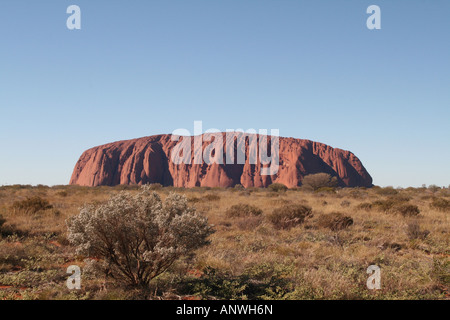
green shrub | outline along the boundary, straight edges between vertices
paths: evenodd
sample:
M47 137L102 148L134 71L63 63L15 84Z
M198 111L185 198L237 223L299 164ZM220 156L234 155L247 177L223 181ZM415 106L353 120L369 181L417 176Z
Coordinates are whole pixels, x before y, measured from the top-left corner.
M248 279L248 290L245 291L249 297L254 299L273 300L285 299L287 294L294 291L293 275L295 270L295 265L288 265L280 263L273 263L263 262L265 263L256 264L246 268L241 278Z
M303 223L305 219L312 216L312 208L304 205L296 204L288 204L278 208L274 209L272 213L268 217L269 221L272 223L275 228L280 229L289 229Z
M204 299L241 300L284 299L286 295L294 290L294 286L292 276L294 270L294 266L279 264L263 263L247 267L242 274L237 276L233 275L229 272L223 271L210 267L206 267L203 271L203 275L199 278L189 278L182 282L180 290L182 294L193 294Z
M212 299L241 300L246 298L245 291L247 287L245 280L238 277L233 276L227 272L221 271L211 267L206 267L203 271L202 277L197 279L190 279L186 282L182 284L181 292L187 294L193 294L201 297L204 299Z
M302 181L302 185L308 187L312 188L313 190L317 190L321 188L332 188L337 187L338 183L337 177L334 177L329 174L325 173L318 173L316 174L311 174L304 177Z
M289 188L285 185L280 183L274 183L268 186L270 187L268 187L271 191L278 192L283 192L287 190Z
M323 228L327 228L333 231L337 231L345 229L351 226L354 222L352 218L343 214L339 212L332 212L332 213L320 215L318 221L318 226Z
M27 198L26 200L18 201L14 202L12 208L16 210L22 211L26 213L34 214L40 211L49 210L47 209L52 209L53 207L47 200L40 197L38 196L34 196L36 197Z
M227 208L226 215L229 217L240 217L257 216L261 215L263 212L261 209L255 206L247 204L239 204L231 206L228 210Z

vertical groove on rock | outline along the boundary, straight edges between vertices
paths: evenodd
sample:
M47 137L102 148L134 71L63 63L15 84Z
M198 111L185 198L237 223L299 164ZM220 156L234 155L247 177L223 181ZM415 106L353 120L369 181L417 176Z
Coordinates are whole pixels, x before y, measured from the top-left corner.
M246 158L245 164L237 164L238 143L233 143L234 157L235 164L195 164L193 155L191 155L191 164L175 165L171 160L171 152L178 142L171 140L171 135L159 135L143 138L116 142L90 149L84 152L76 164L70 182L74 185L94 186L105 185L160 183L165 186L188 187L202 186L217 187L231 187L237 184L241 184L245 187L266 187L272 183L282 183L289 187L299 186L304 176L310 174L325 172L337 177L341 186L356 187L372 187L372 179L358 158L351 152L334 148L324 144L307 140L280 137L279 168L278 173L272 176L261 176L261 166L249 163L248 156L251 149L247 140L243 141L239 139L245 139L245 135L238 135L235 140L244 142L241 146L245 150ZM223 158L226 163L226 137L223 132ZM203 140L203 150L210 144L209 139ZM194 144L192 141L191 146L193 151ZM258 141L260 136L255 136Z

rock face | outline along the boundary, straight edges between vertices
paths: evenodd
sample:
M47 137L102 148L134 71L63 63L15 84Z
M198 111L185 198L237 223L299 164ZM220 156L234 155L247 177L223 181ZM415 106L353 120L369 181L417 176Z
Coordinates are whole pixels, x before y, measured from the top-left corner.
M202 152L214 141L223 144L223 164L208 164L202 161L201 165L194 161L195 153L191 154L191 164L175 164L172 160L172 152L183 140L191 144L193 150L201 150L194 148L194 138L188 137L182 137L177 141L172 141L172 135L160 135L112 143L90 149L84 152L76 164L70 181L71 185L94 186L112 186L122 184L136 184L159 183L165 186L186 187L206 186L211 187L232 187L238 184L248 187L266 187L273 183L281 183L289 187L300 186L305 175L323 172L336 176L341 186L354 187L372 187L372 179L358 158L351 152L330 147L324 144L311 141L291 138L279 138L279 169L274 175L261 175L261 165L249 162L249 138L239 134L236 139L244 143L242 150L245 150L246 160L244 164L237 164L237 151L238 145L234 145L234 155L235 161L231 164L227 164L227 150L226 146L230 139L223 132L223 142L205 134L196 138L202 138ZM260 142L261 135L250 135Z

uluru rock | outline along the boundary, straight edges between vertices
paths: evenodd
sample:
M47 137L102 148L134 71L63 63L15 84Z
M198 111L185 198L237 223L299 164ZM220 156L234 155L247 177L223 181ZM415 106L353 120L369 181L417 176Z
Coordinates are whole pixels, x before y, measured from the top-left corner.
M223 132L223 149L217 152L223 152L224 164L213 163L209 165L203 161L199 164L195 160L195 151L187 157L190 163L175 164L172 158L172 153L182 140L191 143L193 150L202 153L215 140L206 134L196 138L202 138L201 147L201 152L194 145L194 139L190 137L182 137L177 141L171 141L177 136L167 135L159 135L124 141L115 142L87 150L82 154L75 167L70 181L70 185L95 186L112 186L122 184L138 184L159 183L165 186L186 187L206 186L211 187L232 187L238 184L248 187L266 187L273 183L281 183L289 187L300 186L305 175L324 172L337 177L340 185L344 187L372 187L372 179L359 159L351 152L331 147L322 143L299 139L279 137L279 166L277 172L271 175L262 175L260 161L256 164L249 161L249 136L253 137L259 142L262 136L256 135L239 135L235 139L241 142L245 153L245 163L238 164L237 157L238 145L234 145L234 162L227 163L227 153L232 152L226 148L231 139ZM270 141L270 137L265 137Z

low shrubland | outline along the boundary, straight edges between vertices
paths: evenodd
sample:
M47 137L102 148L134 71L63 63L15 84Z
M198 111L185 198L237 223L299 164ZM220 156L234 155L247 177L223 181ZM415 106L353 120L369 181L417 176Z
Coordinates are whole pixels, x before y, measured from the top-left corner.
M38 196L34 196L20 201L15 201L12 206L12 209L16 211L20 211L33 214L50 209L54 208L53 207L49 202L49 201Z
M330 213L321 215L318 220L318 226L325 228L327 228L333 231L337 231L345 229L351 226L354 222L352 218L342 213L338 212L332 212Z
M192 252L208 243L207 238L213 231L206 218L196 213L195 208L189 207L186 197L175 193L170 193L163 202L157 193L149 193L147 187L144 191L134 196L128 193L122 193L113 197L105 204L84 206L77 215L68 220L68 239L76 248L76 253L94 259L96 265L107 276L124 281L129 284L148 288L150 281L168 269L177 259Z
M17 186L0 187L0 250L0 299L449 299L450 222L448 218L450 191L446 188L339 188L334 185L305 188L280 190L235 187L229 189L203 188L184 189L171 187L153 186L145 195L139 186L97 187L93 188L76 186ZM65 285L67 268L70 264L80 266L82 273L82 290L69 291ZM382 268L382 289L375 291L366 289L367 267L374 264ZM148 247L137 245L140 240L161 245ZM145 269L150 276L148 281L138 279ZM152 217L159 221L157 226L151 223ZM120 267L132 270L122 274ZM216 232L211 234L211 224ZM185 230L181 225L191 226Z
M258 207L254 205L244 204L237 204L232 206L226 210L226 215L229 217L244 217L257 216L261 215L263 211Z

